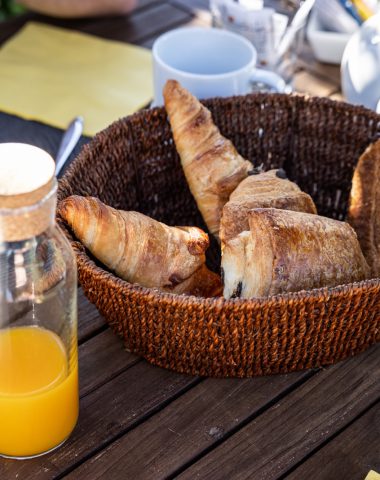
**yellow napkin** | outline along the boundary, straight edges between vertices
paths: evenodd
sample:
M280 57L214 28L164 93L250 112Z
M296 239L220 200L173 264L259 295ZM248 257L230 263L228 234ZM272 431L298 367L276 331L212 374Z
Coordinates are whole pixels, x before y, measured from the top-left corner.
M152 72L150 51L140 47L102 39L89 35L31 22L5 44L0 50L0 111L15 114L27 119L37 120L61 128L66 128L72 118L79 115L84 118L84 130L86 135L93 135L119 118L129 114L148 103L152 96Z
M365 480L380 480L380 474L372 470L371 470L366 477Z

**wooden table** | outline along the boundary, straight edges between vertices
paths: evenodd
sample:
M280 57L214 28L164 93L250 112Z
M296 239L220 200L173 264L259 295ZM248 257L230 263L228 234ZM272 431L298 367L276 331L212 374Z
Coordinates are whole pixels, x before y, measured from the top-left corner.
M361 355L325 369L262 378L220 380L188 377L151 366L145 361L125 351L122 342L113 335L103 319L79 290L79 339L81 411L79 422L73 434L64 446L49 455L23 462L0 459L0 479L124 479L216 479L362 480L370 469L380 470L380 412L379 407L380 349L377 345ZM30 15L0 25L0 43L14 34L28 18L150 47L157 36L165 31L183 24L211 24L206 0L141 0L138 9L128 17L94 20L61 21ZM339 71L337 67L317 64L305 46L296 77L296 90L340 99ZM0 141L25 141L43 147L55 155L62 132L50 127L0 113Z

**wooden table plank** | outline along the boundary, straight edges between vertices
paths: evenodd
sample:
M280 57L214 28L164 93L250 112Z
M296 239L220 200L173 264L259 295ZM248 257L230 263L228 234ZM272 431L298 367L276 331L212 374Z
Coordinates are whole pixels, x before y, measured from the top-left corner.
M303 385L249 424L179 476L181 480L204 478L237 480L248 479L277 479L326 441L333 435L352 421L379 397L380 366L379 359L380 345L373 347L364 353L320 372Z
M336 92L338 88L335 83L328 80L319 79L314 76L307 71L301 71L296 73L294 77L294 90L301 93L305 93L309 95L320 96L329 96Z
M161 33L177 26L191 20L192 15L184 10L163 2L153 4L149 9L139 10L128 16L112 17L113 18L105 17L95 21L70 21L54 19L49 19L49 23L69 28L78 30L108 39L139 44L152 37L156 37Z
M379 347L376 357L372 350L359 357L329 368L294 389L305 378L303 373L250 380L204 380L178 375L152 366L123 350L123 343L111 333L103 319L79 291L79 318L81 401L81 415L77 429L65 446L47 456L26 462L0 460L0 479L50 479L70 472L69 477L74 479L91 478L167 478L183 471L181 478L231 479L236 478L278 478L288 474L290 479L307 478L350 478L349 473L362 474L365 466L377 468L373 461L379 436L375 426L379 415L372 416L375 406L363 414L376 398L375 384L379 377ZM113 39L151 46L155 38L164 31L182 24L209 25L208 0L140 0L137 10L127 17L73 20L61 20L32 15L3 24L0 30L0 42L11 35L29 18ZM302 71L296 79L298 90L312 94L335 96L340 84L336 68L323 65L304 55L300 62ZM61 135L61 131L52 132L51 127L36 125L20 120L18 133L47 145L53 155ZM6 118L0 115L0 136L9 141ZM346 458L360 459L351 464ZM345 473L345 477L338 477L340 471Z
M95 24L90 24L83 28L83 31L97 35L106 38L138 44L142 43L148 39L186 22L191 20L192 16L190 13L169 4L162 2L158 4L155 4L147 10L141 10L129 16L109 19L105 18Z
M211 27L212 23L211 17L211 13L207 7L201 5L206 2L208 6L208 0L205 1L201 0L190 3L186 1L170 1L168 2L174 5L180 5L193 15L191 19L182 25L187 27L191 26L194 27ZM154 42L157 36L144 41L141 45L147 48L152 48Z
M190 26L195 27L209 27L211 24L211 14L203 9L199 11L195 11L193 17L182 26L188 27ZM151 37L139 44L144 47L151 49L158 35Z
M364 480L369 470L374 470L380 473L380 406L377 402L377 404L325 446L292 473L283 478L290 480L308 479L319 480L333 479L336 480Z
M6 459L0 461L0 479L12 480L17 479L39 480L52 479L61 474L70 470L108 445L172 401L199 382L199 378L176 374L160 368L154 367L145 362L139 362L109 382L85 396L81 400L79 422L73 434L63 446L50 454L24 462ZM113 357L108 360L113 366Z
M151 37L157 36L161 33L191 20L194 17L192 13L174 5L161 1L152 2L145 8L138 9L129 15L113 17L90 18L80 19L64 19L48 17L32 13L26 14L20 17L2 24L0 36L0 44L16 32L28 21L35 21L92 34L101 37L108 39L139 44L147 40Z
M305 40L302 45L302 48L300 49L298 62L300 66L318 79L327 80L335 85L340 90L341 79L340 74L340 65L323 63L316 60L312 51L310 44Z
M105 329L107 324L104 318L100 314L94 305L89 302L85 296L82 289L78 287L78 337L79 343L83 343L88 338L93 336L97 333Z
M80 396L82 397L111 380L124 371L139 362L141 358L125 350L123 342L109 329L97 335L86 342L79 347L79 368Z
M313 372L303 372L286 375L248 379L208 379L195 387L136 429L124 436L98 455L87 462L67 477L71 479L92 480L105 478L122 479L126 471L132 479L156 480L163 479L173 475L176 471L206 452L210 447L222 441L254 416L257 415L272 403L310 377Z

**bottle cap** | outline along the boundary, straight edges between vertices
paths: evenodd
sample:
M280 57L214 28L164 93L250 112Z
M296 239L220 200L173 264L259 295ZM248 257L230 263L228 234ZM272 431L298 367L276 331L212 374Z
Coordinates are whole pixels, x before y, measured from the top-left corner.
M55 162L49 154L40 148L30 145L19 143L2 143L0 147L0 241L18 241L35 236L43 232L51 224L55 209L55 193L56 189L55 168Z

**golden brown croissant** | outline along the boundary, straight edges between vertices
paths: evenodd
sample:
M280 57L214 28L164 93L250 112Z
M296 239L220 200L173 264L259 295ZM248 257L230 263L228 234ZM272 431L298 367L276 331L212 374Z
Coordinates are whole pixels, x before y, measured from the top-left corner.
M195 294L199 296L213 296L219 293L221 284L219 276L209 271L205 265L205 252L209 244L208 235L196 227L170 227L138 212L117 210L105 205L98 198L74 196L64 199L59 206L59 212L73 230L76 236L102 263L128 282L135 283L147 287L155 287L164 291L178 293Z
M222 208L228 200L231 193L242 180L247 176L252 164L240 156L231 142L222 136L212 119L210 111L206 108L192 95L177 82L169 79L164 88L164 95L165 105L169 118L176 147L181 159L182 166L188 183L200 211L210 232L218 238Z
M380 139L378 141L370 145L361 156L354 172L348 210L348 221L355 230L364 255L371 269L372 276L376 277L380 276Z
M369 275L369 268L362 253L354 230L346 223L312 214L287 210L258 208L249 212L249 231L243 231L225 244L222 257L222 271L224 275L224 297L229 298L239 297L243 298L260 297L329 286L334 286L363 280Z
M220 237L222 244L245 230L249 230L248 217L248 212L254 208L275 208L298 211L309 213L317 213L315 205L310 196L302 191L296 184L287 179L284 171L280 169L278 170L272 170L251 175L242 181L232 193L229 200L223 208L220 231Z

